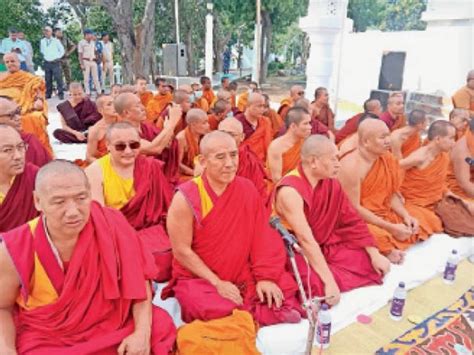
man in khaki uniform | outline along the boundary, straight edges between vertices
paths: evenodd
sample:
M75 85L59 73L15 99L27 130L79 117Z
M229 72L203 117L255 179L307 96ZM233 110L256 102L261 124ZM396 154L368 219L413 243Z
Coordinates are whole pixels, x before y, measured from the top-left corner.
M84 80L84 87L87 95L90 95L89 79L91 74L93 80L96 91L99 95L101 92L101 88L98 75L98 68L96 60L95 62L96 56L95 50L96 46L96 42L92 40L93 34L92 30L86 29L84 32L84 39L81 40L78 45L79 60L81 68L83 72Z

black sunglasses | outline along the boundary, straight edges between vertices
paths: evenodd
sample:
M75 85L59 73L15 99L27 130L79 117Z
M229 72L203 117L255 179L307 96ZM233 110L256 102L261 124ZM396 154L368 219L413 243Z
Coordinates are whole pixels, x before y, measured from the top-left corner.
M128 147L127 146L132 150L136 150L140 148L140 142L138 141L132 141L134 142L124 143L120 143L114 144L114 147L116 151L126 151L124 150Z

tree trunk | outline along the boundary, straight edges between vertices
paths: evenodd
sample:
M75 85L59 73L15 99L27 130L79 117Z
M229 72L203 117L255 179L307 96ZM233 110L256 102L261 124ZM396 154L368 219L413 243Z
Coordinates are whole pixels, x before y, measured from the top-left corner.
M193 29L191 24L190 22L186 24L190 27L186 27L186 34L184 38L184 42L186 46L187 63L187 67L188 75L191 76L196 76L194 53L194 43L192 39L193 33Z
M262 83L266 81L267 76L268 72L268 66L269 58L271 53L272 37L272 33L273 29L272 24L270 13L265 10L261 10L262 26L262 38L261 53L261 58L260 79Z
M154 42L155 28L154 24L155 16L156 0L147 0L142 20L135 28L136 45L133 52L134 61L133 66L133 71L135 75L141 75L148 78L151 72L150 59L154 53L153 51L154 47Z
M80 24L81 31L84 31L86 25L87 19L87 6L86 6L78 1L70 0L69 3Z
M218 19L220 14L216 13L214 15L214 19L213 34L214 38L213 42L214 56L214 67L217 72L223 72L223 54L224 50L232 35L232 33L222 34L221 24Z

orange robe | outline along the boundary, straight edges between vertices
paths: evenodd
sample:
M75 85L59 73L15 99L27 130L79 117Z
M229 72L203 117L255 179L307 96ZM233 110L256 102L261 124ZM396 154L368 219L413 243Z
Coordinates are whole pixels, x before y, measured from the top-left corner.
M206 112L206 113L210 111L210 105L207 100L203 97L202 97L198 99L192 104L193 108L197 108L201 109Z
M279 114L274 110L273 109L269 109L267 113L266 112L265 117L268 117L271 123L273 132L273 137L276 137L282 128L284 124L283 120Z
M286 175L297 167L301 160L301 150L304 140L301 140L290 148L290 149L283 153L282 158L282 173L281 177Z
M156 122L161 114L165 109L172 101L173 97L171 93L168 93L164 95L159 94L155 95L148 103L146 106L147 121L151 122Z
M281 101L280 106L278 110L278 113L282 119L283 120L287 119L286 118L286 116L289 110L293 105L293 102L291 98L286 98Z
M251 134L247 136L241 145L248 145L250 148L258 157L262 162L265 162L267 153L268 147L272 140L273 134L271 123L267 117L261 116L258 120L258 124L256 130ZM245 116L241 115L239 120L242 122L242 119L245 120ZM245 134L245 127L244 132Z
M376 160L361 185L361 205L380 217L392 223L402 223L402 219L391 209L391 200L393 195L399 192L401 184L400 168L398 162L391 153L387 153ZM404 241L400 241L392 236L389 232L375 225L368 224L370 232L374 235L378 249L384 254L388 254L394 249L405 250L419 240L425 240L429 236L421 230L417 235L413 235Z
M151 99L153 99L154 96L152 92L148 91L144 91L146 92L140 94L140 99L144 107L146 108Z
M39 93L43 98L45 95L45 82L42 78L27 72L21 70L9 75L0 81L0 96L6 96L11 98L20 105L23 114L32 111L35 99ZM43 112L47 113L47 105L45 105L43 111Z
M240 112L244 112L247 107L248 101L249 92L247 91L238 96L237 107Z
M43 112L34 111L29 113L22 116L21 121L22 131L28 133L35 135L41 143L51 156L54 156L52 148L50 144L47 128L48 121L46 117Z
M184 131L187 146L187 150L184 155L182 163L192 169L194 169L195 163L194 165L194 160L199 154L199 142L195 140L195 138L189 128L190 127L186 127ZM186 179L193 177L191 176L181 174L181 180L188 180Z
M405 200L405 205L408 212L418 220L421 228L427 235L440 232L444 229L440 219L435 213L435 208L438 202L442 200L444 192L447 191L446 180L449 164L449 157L447 153L440 153L433 161L430 165L423 169L414 168L408 169L405 173L404 180L401 186L400 190Z
M209 105L214 102L215 98L215 95L212 89L207 89L209 90L203 90L203 92L202 97L206 100Z
M421 137L419 133L415 132L407 138L407 139L403 144L401 148L402 157L404 158L408 156L413 152L422 146Z
M208 117L209 126L211 131L217 130L218 128L219 123L223 120L221 120L218 119L217 115L213 114L209 114Z
M470 114L471 119L474 118L474 89L472 89L468 88L470 87L464 86L455 93L452 98L454 108L460 108L468 110Z
M447 181L449 190L458 196L462 198L467 200L474 201L474 198L467 195L459 184L456 178L453 166L451 162L449 169L447 177ZM474 157L474 134L468 129L465 134L466 143L471 157ZM474 168L471 166L470 175L470 181L474 183Z

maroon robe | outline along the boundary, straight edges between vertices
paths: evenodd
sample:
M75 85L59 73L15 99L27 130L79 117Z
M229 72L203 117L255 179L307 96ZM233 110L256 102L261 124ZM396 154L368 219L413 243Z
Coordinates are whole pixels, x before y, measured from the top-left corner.
M170 185L162 171L161 163L156 159L139 155L135 163L134 176L134 185L135 195L121 210L128 221L138 232L140 239L144 246L145 250L150 251L153 255L158 268L158 273L152 278L160 283L169 280L171 276L171 263L172 257L170 241L165 229L166 227L166 214L170 204L172 196L172 190Z
M28 148L26 152L25 161L33 164L39 167L41 167L46 164L52 160L52 158L47 150L41 143L36 136L32 134L21 132L20 135L23 141L28 144Z
M251 150L249 146L244 145L239 147L239 163L237 173L237 175L248 179L252 181L263 200L267 202L268 196L268 184L270 180L268 176L262 163L255 153Z
M179 161L178 142L174 137L170 145L162 151L163 152L155 157L161 160L164 162L164 168L163 170L165 175L168 180L172 185L176 185L179 179ZM140 124L140 137L151 142L162 130L151 123L145 122Z
M359 113L352 117L347 120L342 128L336 132L335 136L336 140L336 144L337 144L349 136L357 132L358 128L358 124L360 119L364 113Z
M80 234L66 271L62 269L55 256L46 235L42 218L32 233L28 223L1 236L16 268L21 282L20 295L26 303L34 284L30 282L35 272L35 258L38 258L58 296L56 300L48 304L28 310L19 305L15 307L16 345L18 353L43 355L56 354L116 354L118 347L122 340L134 331L133 304L146 299L145 283L153 272L155 268L151 260L142 251L135 232L120 212L107 208L103 208L93 201L90 219ZM153 353L165 355L172 349L176 336L176 329L168 314L157 307L153 307L153 322L151 332L151 348Z
M300 176L288 175L281 180L277 187L288 186L294 188L303 199L304 203L304 212L313 234L321 250L339 288L342 293L359 287L382 283L382 276L377 273L373 267L369 256L365 249L367 247L376 247L374 239L370 233L367 226L350 202L337 179L326 179L319 181L318 185L313 189L304 174L300 164L298 169ZM325 292L324 285L319 275L311 268L309 277L312 293L318 296L323 296ZM308 267L301 254L296 254L296 261L305 287L307 290Z
M0 232L5 232L19 226L36 217L39 213L36 209L34 204L33 195L35 180L38 169L39 168L30 163L26 163L25 168L22 174L16 176L4 200L0 205Z
M317 120L323 124L330 130L334 132L335 130L335 125L334 118L335 120L334 114L331 109L327 104L320 109L320 111L318 115L313 115L312 120Z
M249 311L261 325L267 325L286 322L298 322L301 318L301 310L295 295L297 288L292 276L285 271L286 254L281 238L269 227L267 215L258 192L249 180L237 176L228 186L222 195L218 197L212 190L203 174L205 189L213 201L213 208L206 216L202 218L201 203L198 187L195 182L191 180L179 186L178 190L184 195L193 211L195 217L193 231L192 249L211 270L222 280L231 282L238 287L244 300L244 305L240 307L230 300L219 295L216 288L207 281L197 277L175 259L173 263L173 278L163 293L163 297L176 296L182 308L182 316L185 323L198 319L206 321L231 315L233 309L239 308ZM260 303L256 293L256 281L267 280L277 283L285 295L284 303L279 310L274 305L270 309L266 303Z

